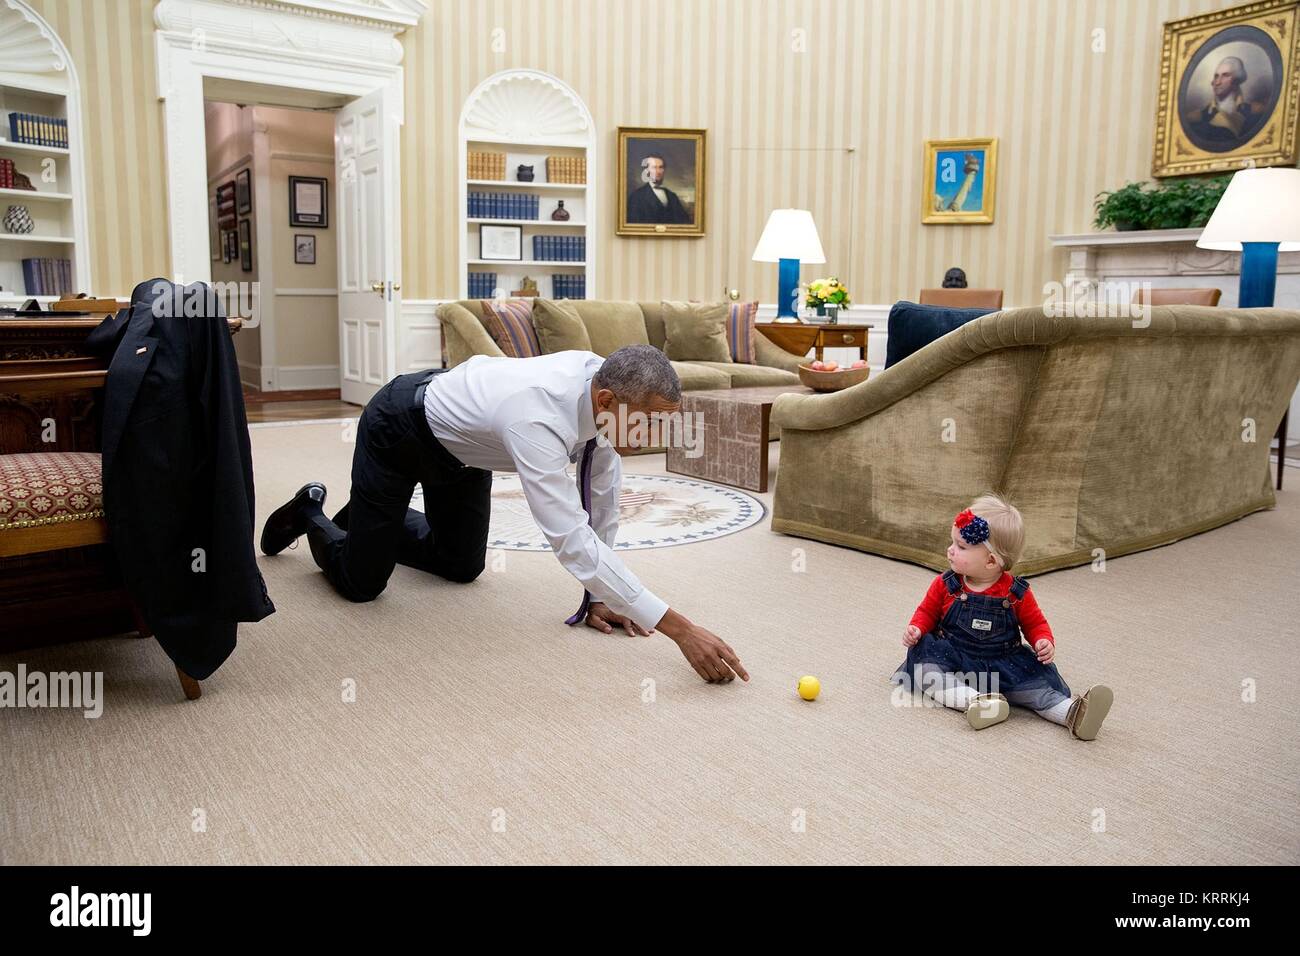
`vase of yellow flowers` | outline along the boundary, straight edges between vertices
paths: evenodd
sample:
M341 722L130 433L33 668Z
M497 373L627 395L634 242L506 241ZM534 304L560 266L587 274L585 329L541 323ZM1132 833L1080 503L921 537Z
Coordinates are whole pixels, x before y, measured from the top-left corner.
M817 315L824 317L827 313L827 306L833 306L836 313L840 310L848 307L851 303L851 297L847 289L838 278L832 276L824 279L814 280L809 284L805 298L805 306L816 309Z

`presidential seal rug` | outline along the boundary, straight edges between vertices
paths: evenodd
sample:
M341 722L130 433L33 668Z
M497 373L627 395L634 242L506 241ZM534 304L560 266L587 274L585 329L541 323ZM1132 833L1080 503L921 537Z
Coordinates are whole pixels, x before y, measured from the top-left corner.
M620 496L620 524L615 550L637 550L681 545L716 539L741 531L761 521L765 514L763 503L743 491L687 478L652 475L625 475ZM488 548L509 551L548 551L552 550L532 519L517 473L500 473L493 476L492 505ZM417 486L410 507L423 511L423 490Z

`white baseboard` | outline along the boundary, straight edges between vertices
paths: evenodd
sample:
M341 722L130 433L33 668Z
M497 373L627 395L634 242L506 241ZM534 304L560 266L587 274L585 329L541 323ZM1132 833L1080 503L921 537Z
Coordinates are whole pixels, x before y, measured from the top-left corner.
M275 370L275 380L279 391L338 388L340 384L340 369L337 364L326 365L280 366Z
M262 386L261 377L261 366L259 365L238 361L238 365L241 383L252 388L261 390Z

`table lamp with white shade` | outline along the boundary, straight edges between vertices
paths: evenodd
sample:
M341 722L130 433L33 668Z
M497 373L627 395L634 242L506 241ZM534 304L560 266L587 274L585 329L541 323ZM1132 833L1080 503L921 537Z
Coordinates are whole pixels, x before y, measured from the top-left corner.
M1241 251L1238 308L1271 307L1274 303L1278 252L1300 251L1300 168L1245 168L1235 173L1197 243L1197 247L1223 251ZM1275 437L1278 443L1277 488L1281 490L1285 465L1289 412L1284 412Z
M754 262L779 262L777 309L777 321L796 322L795 300L801 262L824 263L826 258L810 211L798 209L776 209L771 213L752 256Z
M1200 248L1224 251L1241 251L1238 308L1267 307L1273 306L1278 252L1300 251L1300 168L1245 168L1234 174L1197 243Z

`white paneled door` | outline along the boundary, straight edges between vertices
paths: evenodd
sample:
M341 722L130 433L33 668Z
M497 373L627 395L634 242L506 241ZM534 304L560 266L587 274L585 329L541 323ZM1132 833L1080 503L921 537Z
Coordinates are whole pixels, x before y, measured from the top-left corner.
M396 325L401 306L397 238L400 234L396 193L398 122L385 105L386 90L379 90L349 103L337 113L335 150L338 216L340 375L342 400L362 405L396 373Z

